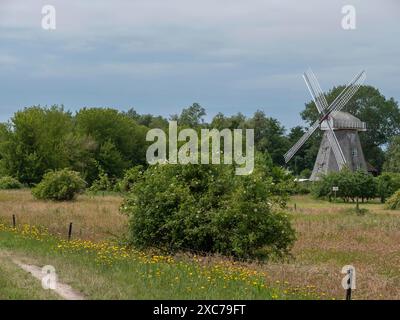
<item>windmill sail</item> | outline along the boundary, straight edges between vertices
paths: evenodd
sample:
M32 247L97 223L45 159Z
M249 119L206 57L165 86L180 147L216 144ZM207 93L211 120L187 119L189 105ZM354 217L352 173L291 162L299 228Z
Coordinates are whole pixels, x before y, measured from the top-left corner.
M332 103L329 107L327 112L325 116L329 115L333 117L337 114L337 112L341 111L343 108L349 101L355 93L356 93L363 83L365 81L366 77L365 71L362 71L354 78L338 96Z
M297 142L284 156L286 163L289 162L294 155L304 144L309 138L316 130L320 125L320 121L318 120L314 122L314 123L308 130Z
M310 93L314 102L315 103L320 114L322 114L324 110L328 108L328 104L326 100L325 96L319 84L319 83L311 69L309 69L303 76L305 80ZM346 160L342 150L335 134L329 120L325 120L328 128L327 136L331 147L338 165L339 169L342 169L346 164Z
M323 121L327 120L329 116L333 117L344 108L344 107L360 87L366 78L365 71L362 71L353 78L353 79L336 98L328 108L325 97L322 98L323 94L319 93L319 85L317 91L313 88L312 83L314 80L311 73L311 79L306 73L305 80L313 97L315 96L315 100L314 100L321 115L320 119L316 120L308 130L296 143L284 156L286 163L288 163L297 152L322 123ZM336 159L339 159L338 163L344 163L340 160L343 154L339 146L334 153ZM330 126L330 131L332 131L329 135L331 141L332 139L331 145L339 145Z

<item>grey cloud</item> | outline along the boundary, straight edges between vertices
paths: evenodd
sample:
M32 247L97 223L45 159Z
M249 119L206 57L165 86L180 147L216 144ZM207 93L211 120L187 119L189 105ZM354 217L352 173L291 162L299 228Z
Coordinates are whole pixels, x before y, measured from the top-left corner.
M131 100L140 102L144 109L153 108L152 112L158 113L157 105L175 105L178 110L183 101L197 100L207 103L209 110L229 112L240 110L251 112L262 106L289 126L299 121L288 117L288 109L293 115L299 112L308 96L300 75L309 66L313 68L325 89L348 81L360 69L367 69L369 82L382 88L385 93L399 96L397 87L399 70L397 61L400 54L399 35L400 4L395 1L353 0L357 13L357 31L345 31L341 29L341 7L349 1L293 0L218 0L113 0L51 0L57 11L57 30L48 33L40 28L41 8L48 0L2 0L0 14L0 40L3 47L0 51L0 65L5 70L0 78L0 85L10 79L17 86L22 81L39 80L60 94L60 100L67 100L76 104L101 100L124 104ZM101 87L96 97L75 90L74 97L62 95L63 89L55 86L71 87L71 81L85 85L91 82ZM26 100L34 104L42 96L25 89ZM161 91L158 103L155 97L149 97L146 86ZM115 98L109 95L117 91ZM130 93L129 86L135 87ZM122 93L119 88L126 88Z

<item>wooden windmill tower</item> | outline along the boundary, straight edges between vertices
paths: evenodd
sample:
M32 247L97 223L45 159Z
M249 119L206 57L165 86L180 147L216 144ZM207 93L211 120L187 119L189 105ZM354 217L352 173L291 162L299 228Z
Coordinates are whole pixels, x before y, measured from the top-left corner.
M350 114L341 111L363 83L366 77L364 71L360 72L346 87L333 102L329 106L316 78L312 71L308 70L303 76L311 95L320 115L320 117L299 140L284 156L287 164L290 160L315 131L319 128L324 132L323 137L314 167L310 180L318 180L321 175L331 172L340 170L345 167L353 171L360 169L367 171L367 165L363 153L359 137L358 132L362 131L366 131L366 124Z

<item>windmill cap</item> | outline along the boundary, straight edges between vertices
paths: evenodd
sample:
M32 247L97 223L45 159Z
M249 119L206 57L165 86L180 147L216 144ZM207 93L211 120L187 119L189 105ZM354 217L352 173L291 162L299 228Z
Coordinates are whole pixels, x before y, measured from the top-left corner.
M328 125L327 127L326 121L330 121L332 128L337 130L340 129L344 130L345 129L362 131L366 131L367 127L366 128L366 123L362 121L353 115L349 113L341 111L340 111L328 120L325 120L321 125L321 129L324 130L328 130Z

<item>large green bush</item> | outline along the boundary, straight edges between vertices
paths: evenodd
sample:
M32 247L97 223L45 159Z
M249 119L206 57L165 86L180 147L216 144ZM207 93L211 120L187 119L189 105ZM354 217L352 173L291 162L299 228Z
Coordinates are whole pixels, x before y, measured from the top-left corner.
M287 253L294 241L295 235L288 218L281 210L278 196L273 194L276 190L276 186L268 174L268 170L264 166L257 167L250 176L235 176L233 166L223 165L178 165L164 164L151 167L144 172L143 177L134 186L122 206L122 210L129 215L130 237L133 244L139 247L162 247L173 251L189 249L206 252L213 252L240 257L251 257L260 249L280 255Z
M124 192L129 192L137 182L141 179L142 179L144 170L143 166L139 165L134 167L133 167L126 171L123 178L118 183L116 187L117 191Z
M41 182L32 189L32 193L35 198L39 199L56 200L54 201L72 200L76 195L84 190L86 183L80 176L78 172L73 171L66 169L56 171L51 171L45 174Z
M377 196L380 198L382 203L384 203L386 199L392 196L396 191L400 189L400 173L393 173L385 172L376 178L377 192Z
M399 210L400 208L400 190L399 190L393 194L386 202L385 207L388 209L395 210Z
M19 189L23 187L23 185L16 179L12 177L8 176L4 176L0 178L0 189Z

